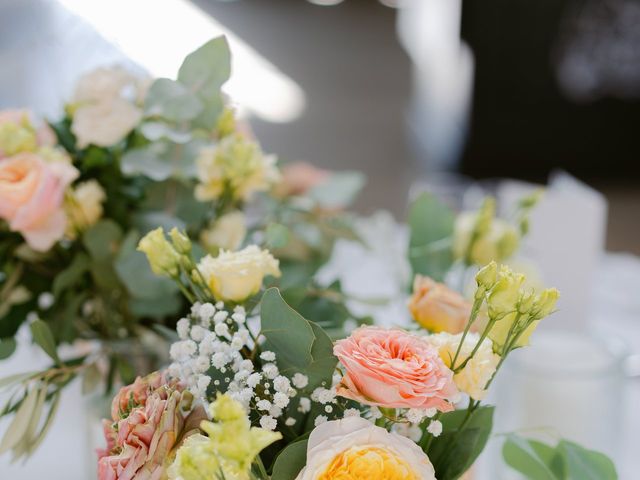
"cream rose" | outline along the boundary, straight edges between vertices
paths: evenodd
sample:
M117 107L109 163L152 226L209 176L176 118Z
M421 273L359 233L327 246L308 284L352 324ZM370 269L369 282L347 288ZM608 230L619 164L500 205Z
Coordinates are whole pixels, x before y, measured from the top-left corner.
M258 292L261 288L264 277L268 275L280 277L279 262L266 250L260 250L255 244L236 252L221 250L217 257L205 256L198 265L198 269L205 279L211 291L217 300L239 302Z
M459 390L467 394L474 400L482 400L486 394L485 387L493 375L500 360L500 356L494 353L491 340L485 338L473 357L460 372L454 375L453 380ZM449 368L462 338L462 334L439 333L426 337L428 342L437 348L440 356L443 361ZM480 338L478 333L468 333L462 346L455 365L461 365L469 356Z
M67 221L63 208L63 200L67 187L78 175L77 171L69 162L46 162L41 156L31 153L21 153L12 157L0 160L0 217L8 222L10 229L21 233L27 242L34 250L46 251L64 235Z
M427 455L412 441L407 438L373 425L368 421L358 417L350 417L344 419L323 423L311 432L308 443L306 465L298 475L297 480L326 480L342 478L354 478L372 480L435 480L435 471Z
M104 147L109 147L121 141L135 128L142 118L142 110L135 105L138 100L138 91L141 87L140 80L123 69L116 67L114 68L99 68L83 76L78 82L73 101L73 116L71 129L75 136L79 147L84 148L92 144Z
M222 216L210 224L208 228L202 231L200 237L200 241L207 250L223 249L228 250L237 250L241 245L247 233L246 220L245 215L240 211L233 211Z
M67 196L65 206L69 222L68 223L67 234L72 238L79 232L81 232L97 222L103 216L103 204L106 199L105 192L97 181L93 180L80 183L71 190Z

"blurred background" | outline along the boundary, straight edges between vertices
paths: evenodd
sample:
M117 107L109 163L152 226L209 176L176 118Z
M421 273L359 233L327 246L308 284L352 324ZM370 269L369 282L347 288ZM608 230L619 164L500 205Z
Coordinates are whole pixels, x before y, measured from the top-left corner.
M637 295L640 281L640 221L640 2L634 0L176 0L0 0L0 108L28 107L50 118L57 118L79 75L100 65L124 64L129 68L157 76L174 77L183 56L212 37L224 33L229 37L234 56L233 75L226 92L246 115L266 151L276 153L284 160L305 160L328 169L365 171L369 181L356 206L364 214L383 208L403 220L410 192L429 188L444 197L459 198L474 188L496 192L496 179L508 178L543 184L552 176L551 201L536 214L529 251L538 252L543 271L566 295L564 327L586 330L585 315L626 337L634 355L622 357L619 346L575 344L576 355L592 358L590 385L556 391L560 398L600 399L594 410L619 413L601 418L597 429L580 431L581 436L600 436L597 446L624 442L630 450L638 435L616 430L625 422L630 430L640 430L640 416L627 415L621 402L624 377L640 375L640 308ZM536 383L536 357L521 359L519 397L513 404L521 405L549 386ZM622 463L621 479L637 478L638 459L614 453ZM529 186L512 182L497 193L509 199ZM51 433L71 439L70 428L83 428L78 419ZM508 414L516 424L518 415L534 417L535 405ZM640 401L638 381L634 380L634 395L624 397L631 406ZM603 249L634 255L608 255L603 263ZM567 403L569 410L558 409L557 423L575 404ZM588 409L580 419L598 416ZM602 362L593 352L602 347ZM49 468L41 456L42 472ZM597 275L597 289L589 282Z

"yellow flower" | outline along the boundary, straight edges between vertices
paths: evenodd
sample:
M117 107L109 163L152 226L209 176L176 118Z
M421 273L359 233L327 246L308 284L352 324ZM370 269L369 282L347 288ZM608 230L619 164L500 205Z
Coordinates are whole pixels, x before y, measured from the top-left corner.
M518 302L520 298L520 290L525 280L524 275L515 273L510 269L503 265L500 270L498 278L496 282L487 297L488 311L489 318L499 320L506 315L516 310Z
M279 262L266 250L260 250L255 244L236 252L221 250L217 257L207 256L202 259L198 265L198 269L206 281L209 288L217 300L240 302L255 294L260 290L264 277L268 275L280 277Z
M214 422L203 421L200 426L208 435L191 435L178 450L175 460L168 470L169 479L192 480L215 480L221 472L229 480L248 480L252 463L261 450L282 438L281 434L251 426L248 416L241 404L227 395L218 394L217 400L209 406Z
M208 251L215 252L219 249L232 250L237 250L241 245L244 240L247 231L245 215L240 211L233 211L222 216L211 222L208 228L202 231L200 235L200 242Z
M0 158L2 155L11 156L20 152L30 152L35 150L37 146L36 136L35 131L29 122L28 117L25 116L25 121L18 123L6 122L0 123Z
M243 201L249 200L254 193L268 190L279 178L279 173L275 165L276 161L275 156L265 156L258 145L239 134L235 134L223 138L215 147L203 149L196 161L198 177L200 183L196 188L195 195L198 200L205 201L215 200L219 198L227 191L234 200Z
M495 201L489 197L478 212L466 212L459 215L456 220L454 232L453 251L455 259L464 259L475 265L486 265L493 260L501 261L510 257L518 248L520 241L520 236L516 228L509 223L499 218L494 218L495 210Z
M93 180L89 180L78 184L68 192L65 202L65 209L68 219L67 234L70 238L74 238L76 234L85 230L89 227L97 222L103 215L103 204L106 199L105 192L97 181Z
M426 454L412 441L407 438L378 427L359 417L351 417L341 420L325 422L312 431L308 443L306 465L298 475L297 480L435 480L434 469Z
M158 275L169 276L176 276L179 271L179 266L180 256L171 244L166 239L163 229L160 227L153 230L140 240L137 250L144 252L147 256L150 265L153 272Z
M414 281L413 294L409 302L409 309L414 319L423 327L433 332L442 332L457 333L464 330L471 312L471 305L458 293L450 289L446 285L436 282L430 278L417 275Z
M485 387L493 375L500 360L499 356L493 353L492 341L485 338L476 352L461 371L454 375L454 382L459 390L469 395L472 399L481 400L485 397L486 393ZM447 367L452 368L452 362L463 334L451 335L446 332L426 337L428 342L436 347L441 358ZM469 356L479 340L480 334L469 332L465 339L456 362L456 366L461 365Z
M191 242L187 235L180 231L174 226L169 233L172 243L174 247L179 253L184 254L188 254L191 252L192 246Z

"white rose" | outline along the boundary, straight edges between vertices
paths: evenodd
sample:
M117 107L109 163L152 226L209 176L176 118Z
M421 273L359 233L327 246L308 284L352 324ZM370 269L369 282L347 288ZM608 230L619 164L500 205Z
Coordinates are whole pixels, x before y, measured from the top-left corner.
M482 400L486 394L485 386L492 376L501 357L494 353L491 340L485 338L472 359L467 364L464 369L454 376L454 382L460 391L465 393L475 400ZM429 342L437 348L442 359L449 368L462 337L462 333L454 335L447 333L440 333L426 337ZM470 332L466 337L455 365L460 365L470 354L480 338L479 334Z
M91 103L78 107L74 113L71 129L76 138L79 147L84 148L91 144L103 147L108 147L114 145L124 139L138 124L142 118L142 111L127 101L119 98L107 99L98 103Z
M208 255L199 262L198 268L204 277L210 289L217 300L239 302L257 293L260 289L265 276L270 275L280 277L279 262L266 250L260 250L255 244L236 252L221 250L217 258Z
M233 211L222 216L216 220L206 229L201 232L200 240L204 247L209 250L216 248L231 250L235 250L239 248L243 241L247 232L245 215L240 211Z
M350 417L340 420L325 422L314 429L309 437L306 466L298 475L297 480L317 480L327 478L366 478L370 480L435 480L435 471L427 455L411 440L395 433L391 433L359 417Z
M118 67L105 68L101 67L89 72L85 74L78 80L73 97L73 102L77 104L101 102L108 98L109 99L121 98L129 93L127 89L134 91L139 83L139 79L122 68Z

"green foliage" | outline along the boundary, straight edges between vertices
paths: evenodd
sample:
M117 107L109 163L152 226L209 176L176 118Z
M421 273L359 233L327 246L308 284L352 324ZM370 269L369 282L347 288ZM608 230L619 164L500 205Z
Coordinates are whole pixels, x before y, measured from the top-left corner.
M511 433L507 438L503 446L503 456L506 462L510 467L524 475L527 479L536 480L614 480L618 478L614 464L608 457L601 453L587 449L575 443L565 440L560 440L556 446L552 447L538 441L523 438Z
M308 441L306 439L294 442L288 445L277 457L273 466L272 480L295 480L306 463L306 458Z
M0 361L9 357L15 352L16 348L16 340L11 337L6 338L0 338Z
M149 116L159 116L170 121L181 122L194 119L202 112L203 106L197 96L181 83L165 78L161 78L156 80L151 86L145 98L145 114Z
M56 363L61 363L57 353L55 339L53 333L48 325L43 320L36 320L30 324L31 331L34 342L38 344Z
M229 79L231 72L231 59L229 47L225 37L218 37L208 42L187 56L179 69L178 81L184 85L200 99L204 108L202 112L195 120L195 125L208 130L212 128L223 110L224 105L221 90L222 85Z
M196 173L195 166L195 161L201 149L205 143L201 140L196 139L185 143L174 143L167 141L159 141L128 151L123 155L121 163L122 172L127 176L143 175L157 182L161 182L170 178L187 179L194 178Z
M429 457L435 469L437 480L456 480L470 468L484 448L492 431L494 407L486 406L475 409L470 414L468 410L459 410L447 413L441 416L440 420L443 425L443 433L432 441L425 452ZM421 445L424 449L426 445ZM429 423L426 421L424 426Z
M414 274L420 274L429 276L439 281L443 280L445 275L450 268L453 262L451 239L453 235L455 215L449 208L440 202L432 195L428 193L422 193L413 203L410 208L408 221L410 229L409 259Z

